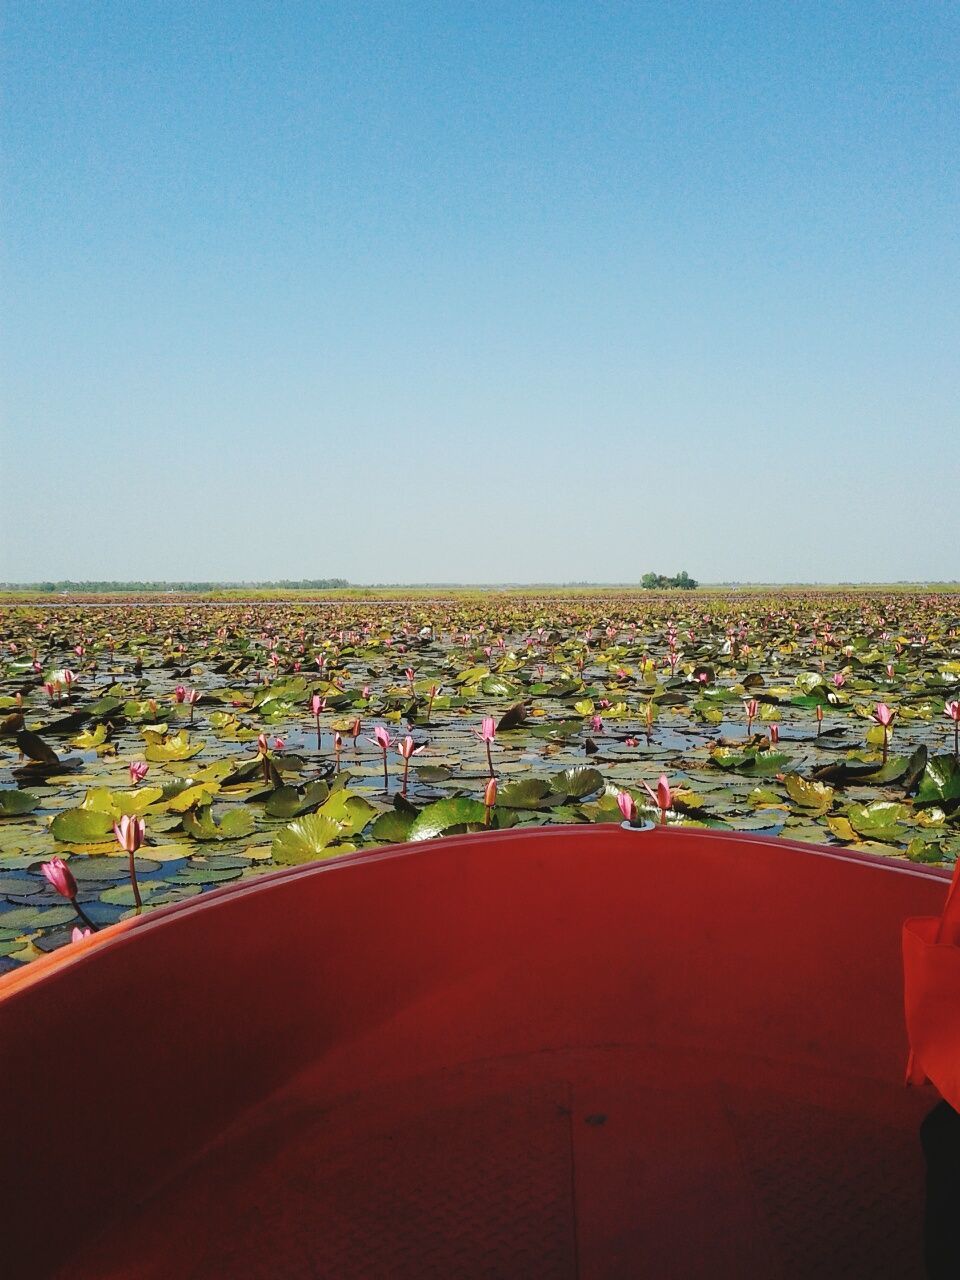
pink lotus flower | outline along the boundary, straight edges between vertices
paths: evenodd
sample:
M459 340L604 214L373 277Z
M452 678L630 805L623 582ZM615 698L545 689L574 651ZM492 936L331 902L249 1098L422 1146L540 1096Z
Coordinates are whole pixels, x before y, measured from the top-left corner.
M286 745L285 740L281 737L274 737L273 746L273 751L280 752L284 750Z
M624 820L630 824L634 824L637 814L637 807L634 798L626 790L620 790L617 795L617 804Z
M644 780L643 786L660 811L660 820L662 824L666 824L667 813L671 807L672 795L668 779L665 774L661 774L658 780L655 792Z
M175 700L178 704L182 704L186 697L186 688L182 685L177 685L174 690L174 696Z
M142 818L129 815L123 815L113 828L115 836L122 849L131 854L135 853L143 844L145 836L145 824Z
M745 709L747 718L747 732L749 736L752 731L752 726L753 720L759 715L759 705L757 699L749 699L745 705Z
M72 929L71 938L71 943L79 942L92 935L92 931L91 928L81 928L76 926Z
M602 718L599 714L595 714L592 718L591 725L593 732L601 733L603 729L603 722Z
M954 727L954 753L956 757L960 758L960 701L947 701L944 706L944 714L953 721Z
M885 764L888 757L890 727L896 714L886 703L877 703L872 717L883 727L883 745L882 759Z
M780 732L779 731L779 724L774 723L770 725L770 739L771 745L776 745L779 741Z
M393 745L394 740L383 726L374 726L373 737L368 739L372 744L376 746L382 751L386 751L389 747Z
M492 745L496 735L496 723L494 717L488 716L483 718L480 730L470 730L479 740L485 744L490 777L494 777L494 770L492 762Z
M483 718L482 725L480 730L473 729L472 732L479 740L486 743L490 743L494 741L496 734L496 725L494 717L488 716Z
M317 749L319 752L321 745L320 714L326 710L326 698L322 697L318 694L314 694L311 699L310 707L315 719L317 739Z
M257 746L259 754L266 756L268 750L268 741L267 737L263 732L257 736Z
M77 896L78 888L75 878L64 860L59 857L55 857L41 865L41 872L47 880L59 894L72 902Z
M401 795L406 796L407 791L409 764L410 759L413 755L422 753L425 749L424 745L416 746L412 736L408 735L397 744L397 749L404 761L404 766Z
M846 678L842 672L836 672L831 679L836 688L840 688L844 686Z
M129 774L132 784L135 786L141 782L146 776L149 771L149 765L143 761L133 761L129 767Z
M384 785L384 790L389 791L387 752L394 742L394 740L383 726L375 726L372 739L368 736L367 740L380 749L383 757Z
M138 914L142 909L142 902L137 879L135 861L135 853L143 844L145 837L145 824L142 818L124 814L118 822L114 824L114 834L119 844L128 854L129 875Z

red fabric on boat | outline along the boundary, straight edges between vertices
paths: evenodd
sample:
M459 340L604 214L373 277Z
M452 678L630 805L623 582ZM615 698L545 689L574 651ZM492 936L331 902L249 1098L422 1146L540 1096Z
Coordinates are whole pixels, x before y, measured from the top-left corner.
M960 867L958 863L941 915L907 919L903 930L904 985L906 1018L911 1050L907 1073L908 1082L919 1085L930 1079L955 1110L960 1110L960 891Z
M904 917L938 913L947 887L942 873L903 863L759 838L679 829L637 833L610 826L485 833L355 855L263 877L118 926L0 980L0 1124L10 1169L0 1202L3 1257L9 1273L105 1280L282 1277L769 1277L922 1275L922 1169L916 1129L933 1091L902 1089L904 1034L899 938Z

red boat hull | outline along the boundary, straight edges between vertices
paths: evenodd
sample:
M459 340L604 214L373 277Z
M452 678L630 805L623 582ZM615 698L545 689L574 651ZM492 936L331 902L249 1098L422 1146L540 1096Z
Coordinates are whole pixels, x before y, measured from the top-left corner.
M0 980L0 1122L10 1169L0 1205L4 1257L14 1274L107 1278L266 1277L731 1277L922 1276L922 1169L916 1129L934 1091L905 1089L900 930L904 917L939 913L947 886L942 872L836 851L719 833L579 827L482 834L356 855L270 876L126 923Z

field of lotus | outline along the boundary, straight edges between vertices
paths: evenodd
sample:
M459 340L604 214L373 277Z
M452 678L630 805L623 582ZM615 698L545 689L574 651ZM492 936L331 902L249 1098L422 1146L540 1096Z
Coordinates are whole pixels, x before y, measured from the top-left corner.
M89 930L245 877L374 844L422 840L457 831L524 824L658 821L732 828L872 850L926 862L952 863L960 850L960 595L901 592L692 593L606 592L568 594L476 593L333 601L2 604L0 610L0 970L25 962Z

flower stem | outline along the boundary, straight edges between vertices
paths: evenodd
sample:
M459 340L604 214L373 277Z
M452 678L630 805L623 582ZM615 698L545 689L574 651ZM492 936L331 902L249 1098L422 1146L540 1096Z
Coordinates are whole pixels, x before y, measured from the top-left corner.
M135 854L131 851L128 855L129 863L129 871L130 879L136 905L136 910L138 914L142 911L142 901L139 889L135 866Z
M83 923L93 931L98 931L98 928L88 916L80 905L76 898L72 898L71 903L76 913Z
M492 762L491 743L489 739L486 742L486 750L490 777L494 777L494 768Z

